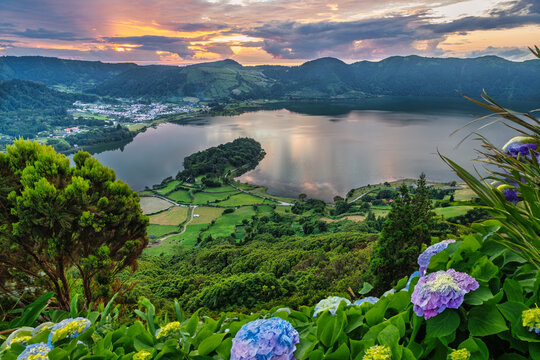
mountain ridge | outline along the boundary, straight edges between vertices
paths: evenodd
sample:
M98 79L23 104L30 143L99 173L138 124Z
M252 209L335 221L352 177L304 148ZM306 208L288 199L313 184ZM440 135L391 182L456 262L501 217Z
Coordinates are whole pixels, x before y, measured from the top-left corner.
M492 96L504 99L540 99L540 88L534 86L540 79L540 60L516 62L493 56L486 56L474 58L442 58L411 56L394 56L378 61L359 61L348 64L337 58L328 57L311 60L299 66L265 65L245 66L231 59L184 66L158 65L117 64L39 57L0 57L0 80L8 78L18 78L42 82L49 86L68 88L104 96L150 99L164 101L176 101L184 97L194 97L208 101L227 101L257 99L295 100L300 99L322 100L327 99L357 100L368 97L381 96L421 96L454 97L461 93L476 96L484 89Z

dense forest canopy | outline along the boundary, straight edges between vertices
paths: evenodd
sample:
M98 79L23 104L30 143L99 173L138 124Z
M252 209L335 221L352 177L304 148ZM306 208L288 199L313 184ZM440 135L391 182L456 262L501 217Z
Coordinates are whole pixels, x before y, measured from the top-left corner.
M253 139L247 138L239 138L234 141L204 150L191 155L184 159L184 170L177 174L177 178L184 180L203 175L210 177L221 177L225 175L228 170L236 169L235 176L241 175L244 172L255 167L264 157L265 153L260 144Z

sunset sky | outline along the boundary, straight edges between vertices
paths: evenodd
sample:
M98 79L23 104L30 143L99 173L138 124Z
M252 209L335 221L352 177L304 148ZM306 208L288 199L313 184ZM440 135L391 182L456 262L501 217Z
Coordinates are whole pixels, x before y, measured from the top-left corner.
M360 60L377 60L396 55L415 55L445 57L473 57L485 55L496 55L518 61L530 58L527 46L540 45L540 0L441 0L437 1L419 0L335 0L330 1L314 0L284 1L280 0L0 0L0 55L37 55L111 62L135 62L141 64L161 64L182 65L231 58L245 65L264 64L299 64L311 59L327 56L337 57L348 63Z

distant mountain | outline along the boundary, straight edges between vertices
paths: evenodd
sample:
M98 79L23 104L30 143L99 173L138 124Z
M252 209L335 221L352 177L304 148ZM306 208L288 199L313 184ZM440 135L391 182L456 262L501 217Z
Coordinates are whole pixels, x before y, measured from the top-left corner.
M0 80L15 79L23 79L41 82L49 86L64 86L72 90L82 90L91 88L131 68L137 67L137 64L112 64L93 61L85 61L69 60L49 57L31 56L18 57L10 56L0 57Z
M0 111L5 112L24 110L39 110L53 108L59 108L70 107L76 100L87 101L94 101L97 97L92 95L61 92L50 88L43 84L27 80L12 79L10 80L0 81Z
M134 68L125 72L110 80L104 82L91 91L99 95L106 95L120 97L149 97L153 98L198 97L204 99L251 98L264 96L274 81L267 78L254 68L244 67L231 59L217 62L199 64L183 67L161 66L147 66Z
M175 100L187 96L212 101L255 99L261 98L285 100L303 99L308 100L355 100L383 95L396 96L424 96L447 97L459 96L459 92L472 96L478 96L484 88L494 98L503 100L512 99L540 100L540 60L513 62L494 56L467 59L449 58L428 58L416 56L399 57L395 56L376 62L364 61L348 64L334 58L323 58L307 62L300 66L287 67L270 65L258 66L244 66L232 60L198 64L184 67L155 65L151 66L138 66L134 64L113 64L34 57L0 57L0 79L18 78L42 81L47 85L62 85L73 89L84 88L88 92L100 95L166 100Z

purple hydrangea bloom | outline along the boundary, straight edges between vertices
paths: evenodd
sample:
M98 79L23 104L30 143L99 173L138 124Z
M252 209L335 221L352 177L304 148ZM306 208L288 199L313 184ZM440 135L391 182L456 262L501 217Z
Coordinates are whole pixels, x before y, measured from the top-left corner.
M368 303L375 304L379 299L380 298L369 296L371 297L366 297L359 300L356 300L353 304L357 306L359 306L364 303L366 302Z
M515 189L511 188L502 188L501 191L508 202L511 202L515 204L519 201L518 194L519 196L519 192Z
M231 360L289 360L294 359L294 352L299 341L299 334L289 322L277 317L267 319L261 319L250 322L242 326L233 340L233 344L231 350Z
M414 311L419 316L423 316L426 320L442 312L447 308L457 309L463 303L464 295L471 291L478 289L479 285L477 281L472 277L465 273L458 272L453 269L432 273L425 277L421 277L412 293L411 300L414 305Z
M431 257L444 250L448 247L449 244L455 242L454 238L448 240L444 240L436 244L429 246L418 258L418 263L420 266L419 270L420 276L424 276L429 265Z

